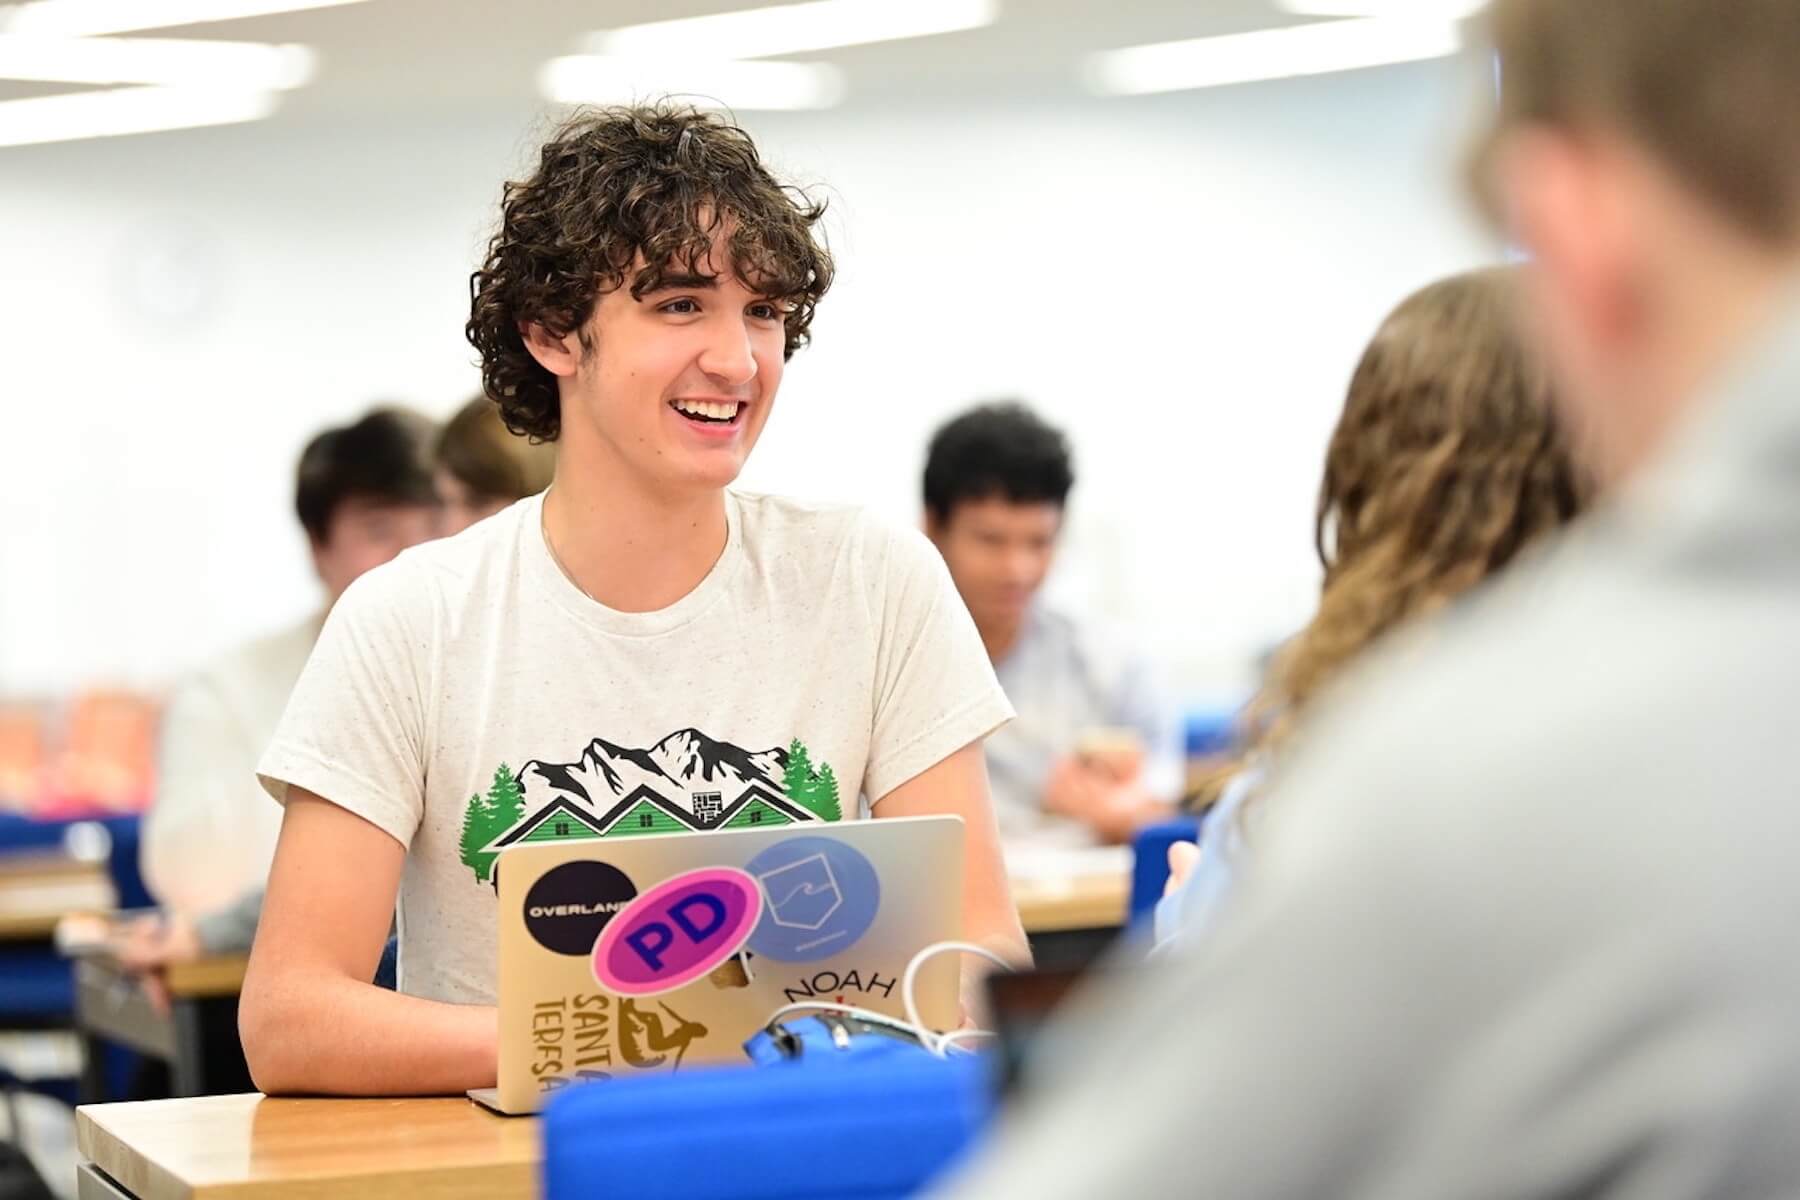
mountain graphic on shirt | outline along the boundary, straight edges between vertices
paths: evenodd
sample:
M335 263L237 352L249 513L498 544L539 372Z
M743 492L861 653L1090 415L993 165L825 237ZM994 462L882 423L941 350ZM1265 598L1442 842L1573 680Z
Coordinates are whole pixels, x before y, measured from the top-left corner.
M472 795L464 812L460 857L482 883L490 880L493 862L501 849L516 843L784 825L842 819L837 777L828 762L815 766L807 746L797 737L786 747L752 752L689 727L670 734L648 748L631 748L595 736L574 761L528 760L516 773L502 763L486 795Z

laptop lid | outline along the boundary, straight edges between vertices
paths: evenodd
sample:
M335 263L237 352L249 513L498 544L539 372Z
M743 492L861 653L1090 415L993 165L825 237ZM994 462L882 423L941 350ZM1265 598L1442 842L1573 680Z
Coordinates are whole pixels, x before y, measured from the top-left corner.
M500 1035L499 1084L492 1097L476 1097L503 1112L535 1112L548 1092L575 1082L611 1079L710 1062L745 1063L743 1043L786 1003L842 1003L903 1017L902 977L912 957L927 945L960 936L964 837L961 818L937 816L844 822L830 825L558 841L510 846L497 859ZM923 967L916 990L923 1020L940 1029L958 1018L958 956L944 953Z

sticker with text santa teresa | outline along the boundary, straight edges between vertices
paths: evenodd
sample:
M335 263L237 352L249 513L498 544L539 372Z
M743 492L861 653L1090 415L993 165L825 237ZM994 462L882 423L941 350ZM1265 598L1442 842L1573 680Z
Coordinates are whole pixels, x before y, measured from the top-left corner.
M813 962L848 949L862 938L874 921L880 902L879 877L866 856L840 840L819 836L797 836L780 841L754 857L744 869L757 880L765 896L765 913L748 940L751 951L780 962Z
M708 868L680 874L647 890L610 920L593 947L592 970L598 983L620 994L631 996L653 995L675 989L707 974L741 948L760 917L763 896L753 876L735 868Z

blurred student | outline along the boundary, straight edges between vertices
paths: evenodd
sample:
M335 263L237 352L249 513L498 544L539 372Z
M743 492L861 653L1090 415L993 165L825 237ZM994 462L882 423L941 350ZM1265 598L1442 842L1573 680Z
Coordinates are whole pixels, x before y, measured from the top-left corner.
M516 434L507 428L496 405L483 394L466 403L444 425L434 447L434 481L442 505L440 531L452 535L526 497L540 494L550 486L555 470L555 445Z
M1288 742L1307 711L1360 655L1406 622L1437 612L1502 569L1542 536L1559 529L1579 514L1591 489L1552 403L1547 375L1524 341L1519 319L1516 271L1495 269L1441 279L1404 300L1381 325L1353 373L1344 410L1329 444L1315 522L1315 543L1325 574L1318 608L1308 625L1278 651L1250 713L1251 743L1198 799L1211 804L1199 849L1185 843L1172 850L1175 889L1158 911L1159 936L1195 936L1212 918L1244 866L1247 818L1260 819L1259 790L1267 760Z
M453 534L525 497L540 493L549 486L555 462L554 447L508 432L492 402L481 396L463 406L432 438L431 466L434 491L439 503L436 531L441 535ZM123 964L137 971L149 971L205 955L245 954L252 945L262 905L263 889L261 882L241 892L235 901L197 916L175 912L131 925L117 952ZM410 466L396 478L410 479L409 488L416 487L417 466ZM270 816L265 796L252 797L260 816ZM294 664L290 687L305 659ZM316 635L317 619L308 626ZM267 735L274 732L272 717Z
M1098 633L1046 604L1039 595L1055 556L1074 479L1071 457L1064 435L1018 403L991 403L972 409L940 427L930 441L923 480L926 528L974 621L1003 688L1018 714L1014 721L988 738L984 747L1000 828L1009 841L1072 834L1083 840L1124 841L1142 824L1169 815L1182 783L1178 725L1145 662L1108 644Z
M1012 714L941 562L922 536L884 527L860 510L730 491L768 418L789 356L807 341L812 317L832 278L832 261L814 231L823 211L770 175L748 135L719 115L661 104L584 111L553 136L529 178L505 186L500 227L475 278L468 335L482 354L484 385L510 427L558 445L557 483L546 493L369 574L334 610L259 772L286 814L239 1014L247 1063L264 1090L372 1094L454 1092L495 1083L497 1067L495 842L561 795L562 769L602 745L725 761L765 759L785 765L697 795L675 773L654 782L667 814L693 832L715 829L764 789L780 789L784 822L837 821L870 816L960 815L966 826L963 926L967 936L1017 960L1028 956L1001 864L979 741ZM398 900L399 993L368 984ZM583 791L598 829L572 823L564 836L604 836L632 804ZM487 816L468 799L500 785L512 789L525 816Z
M163 717L155 801L145 817L140 858L146 885L171 918L165 935L178 944L203 947L224 934L225 911L245 894L259 890L267 876L281 822L256 785L255 769L325 619L321 610L292 627L233 650L176 688ZM380 408L348 425L323 431L306 444L296 469L295 506L329 610L353 579L432 535L437 513L429 457L435 425L424 417L396 408Z
M1800 760L1793 735L1800 704L1800 122L1800 13L1791 0L1496 0L1489 15L1505 70L1505 96L1477 176L1527 251L1530 309L1555 369L1555 393L1602 472L1610 500L1540 562L1520 568L1446 624L1427 651L1374 667L1326 711L1307 714L1306 744L1273 782L1242 904L1137 991L1096 996L1109 1032L1072 1078L1000 1140L958 1193L982 1198L1095 1196L1656 1198L1792 1196L1800 1191L1800 963L1791 929L1800 904Z

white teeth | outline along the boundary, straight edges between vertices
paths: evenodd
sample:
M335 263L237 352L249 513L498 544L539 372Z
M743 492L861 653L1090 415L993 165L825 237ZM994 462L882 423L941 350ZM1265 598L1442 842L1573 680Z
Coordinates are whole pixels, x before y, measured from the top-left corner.
M689 415L701 416L719 420L732 420L737 413L739 405L734 402L716 402L677 400L674 406L680 411Z

